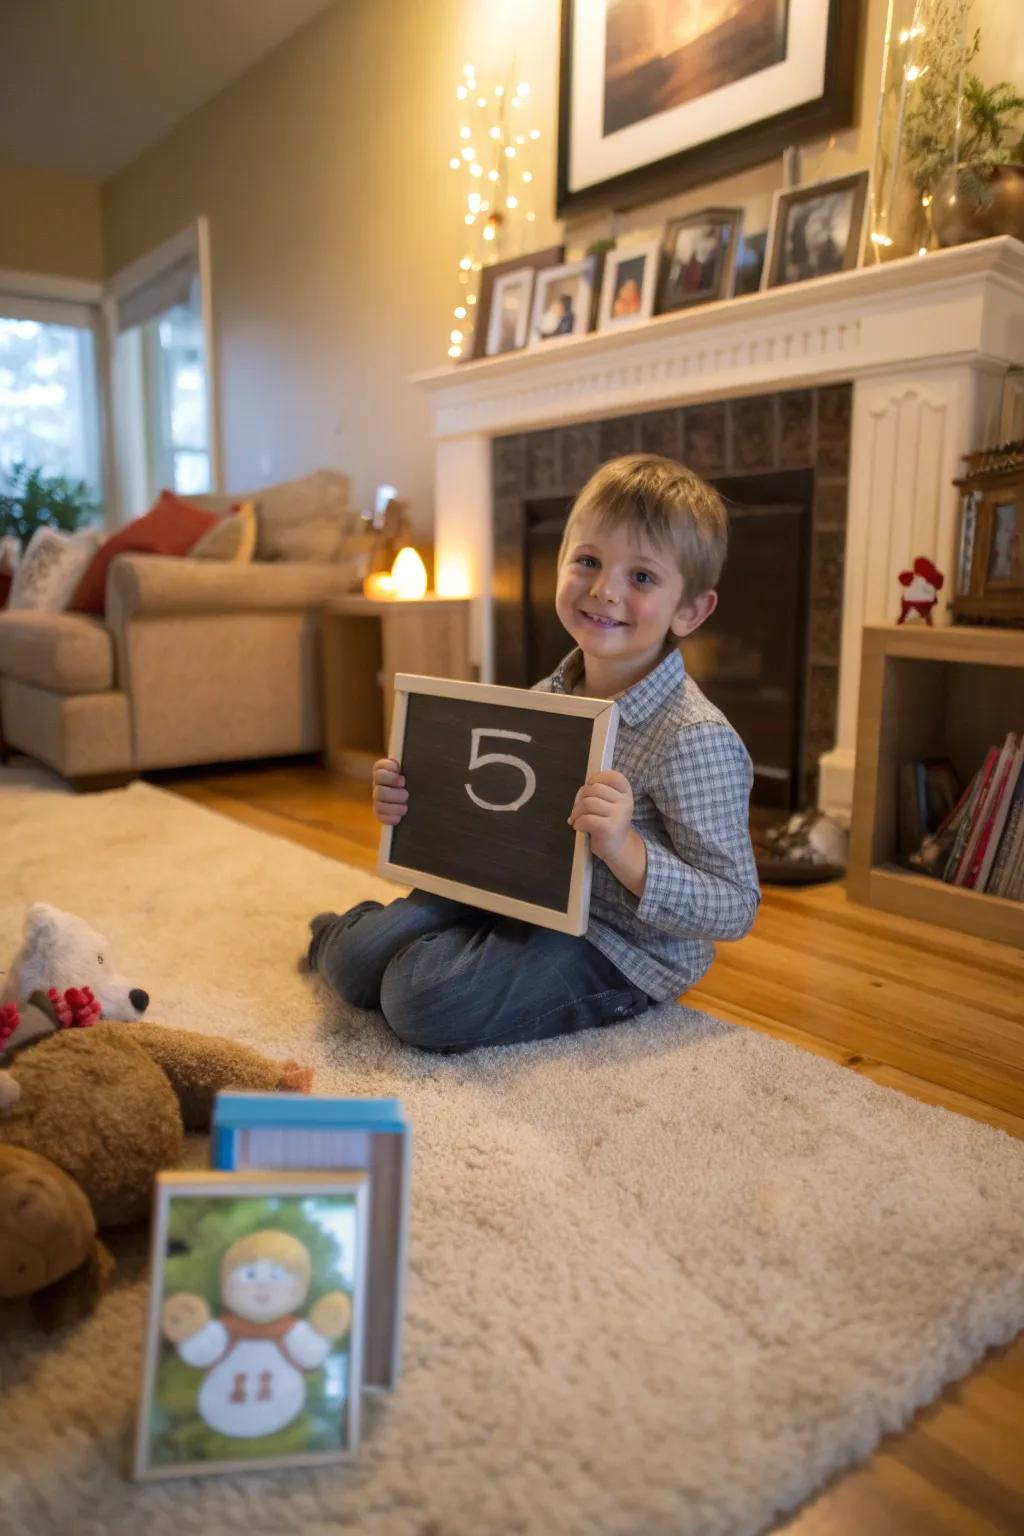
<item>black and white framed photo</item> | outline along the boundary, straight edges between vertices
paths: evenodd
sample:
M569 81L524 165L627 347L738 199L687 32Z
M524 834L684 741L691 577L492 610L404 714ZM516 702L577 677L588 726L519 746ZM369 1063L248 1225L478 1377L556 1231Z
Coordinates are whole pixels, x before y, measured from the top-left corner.
M532 273L563 264L565 255L564 245L556 245L483 267L480 276L474 320L473 344L470 353L462 361L469 361L515 349L510 347L498 347L495 352L488 352L487 347L492 335L491 322L495 289L506 278L514 274L520 275L527 269ZM510 315L504 333L514 330L514 323ZM528 324L530 311L528 303L526 314ZM510 300L510 308L514 308L514 300ZM503 327L499 322L499 336Z
M658 305L659 312L666 313L730 297L732 293L737 251L742 223L742 209L707 209L669 221L664 234L662 273Z
M486 357L523 349L528 333L535 273L532 269L523 268L503 275L496 280L492 289L484 350Z
M598 324L599 330L615 330L629 327L650 318L652 314L657 284L659 253L659 241L653 240L609 251L605 259Z
M592 328L601 258L593 255L579 260L540 271L536 278L528 346L532 348L550 348L573 337L584 334Z
M862 260L865 240L870 172L864 171L775 193L762 278L762 289L789 284L856 268Z
M776 157L788 146L852 123L858 0L702 0L699 6L660 0L562 0L557 207L559 217L607 205L622 208L719 178Z

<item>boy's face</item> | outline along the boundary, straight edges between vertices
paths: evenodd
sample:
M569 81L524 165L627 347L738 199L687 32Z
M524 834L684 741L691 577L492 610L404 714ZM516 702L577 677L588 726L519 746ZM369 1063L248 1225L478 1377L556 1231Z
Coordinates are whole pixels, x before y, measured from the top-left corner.
M623 527L607 529L594 519L575 525L559 571L556 598L557 617L586 655L637 666L658 659L668 637L680 638L696 628L710 610L688 603L674 552L646 544L635 531Z

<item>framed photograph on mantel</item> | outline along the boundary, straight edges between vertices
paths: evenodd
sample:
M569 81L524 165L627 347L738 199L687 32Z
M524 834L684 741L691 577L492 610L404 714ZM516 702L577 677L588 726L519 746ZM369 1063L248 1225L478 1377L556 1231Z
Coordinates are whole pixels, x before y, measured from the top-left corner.
M705 0L694 6L677 0L562 0L557 211L560 217L600 207L623 208L708 182L775 158L788 146L852 123L858 0Z
M775 193L762 278L762 288L772 288L857 268L864 256L869 188L869 172L865 170Z
M538 271L564 263L564 246L556 245L481 268L471 353L464 360L496 355L522 347L525 343L532 300L534 276ZM494 317L496 308L500 313L499 318Z

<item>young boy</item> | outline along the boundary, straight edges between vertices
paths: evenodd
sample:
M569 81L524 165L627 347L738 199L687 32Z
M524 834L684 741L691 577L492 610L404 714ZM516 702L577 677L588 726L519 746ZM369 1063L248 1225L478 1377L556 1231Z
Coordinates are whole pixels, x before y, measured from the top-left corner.
M566 935L418 891L387 906L365 901L344 914L314 917L308 963L353 1006L381 1010L393 1031L406 1043L441 1052L535 1040L631 1017L682 992L702 977L712 960L714 939L739 939L750 929L760 897L748 826L751 763L737 734L686 673L677 643L711 616L726 549L727 515L717 494L683 466L662 457L638 454L607 463L589 480L572 508L559 556L555 612L577 645L540 689L617 700L620 716L613 771L593 773L576 795L568 824L589 835L594 862L589 926L584 937ZM409 795L398 762L386 758L373 767L374 806L378 821L394 826L406 812Z

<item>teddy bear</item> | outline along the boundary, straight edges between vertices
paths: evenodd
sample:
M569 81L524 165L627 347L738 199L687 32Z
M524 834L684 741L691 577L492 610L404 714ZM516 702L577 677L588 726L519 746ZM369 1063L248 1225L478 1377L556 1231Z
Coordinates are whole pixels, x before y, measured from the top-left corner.
M81 1202L67 1195L65 1178L84 1200L97 1230L126 1225L147 1217L156 1172L179 1163L186 1131L208 1130L215 1094L222 1089L309 1091L313 1072L292 1061L274 1062L244 1044L149 1022L100 1020L83 1027L59 1027L57 1012L47 994L35 992L30 1007L52 1020L52 1031L3 1059L20 1093L0 1114L0 1176L0 1233L4 1234L0 1273L0 1298L33 1295L39 1275L64 1283L57 1321L84 1314L95 1297L103 1260L81 1234ZM10 1174L10 1156L13 1151L35 1155L35 1195L18 1216L25 1189ZM55 1320L45 1306L34 1314L42 1322ZM39 1181L46 1172L51 1187L44 1200ZM68 1268L56 1260L62 1246Z
M149 993L116 970L106 939L78 916L39 901L28 908L23 925L22 944L3 979L0 1002L24 1006L34 992L55 987L62 995L67 989L89 987L99 1003L103 1017L124 1020L141 1019L149 1004Z
M0 1322L23 1318L26 1308L17 1300L32 1297L28 1308L33 1321L45 1330L88 1313L109 1281L115 1263L97 1236L96 1221L88 1201L76 1182L45 1157L22 1148L0 1145Z
M904 589L897 625L902 625L912 612L924 619L927 625L932 626L932 611L938 600L938 593L944 585L944 576L927 557L919 557L914 561L912 569L899 572L898 580Z

